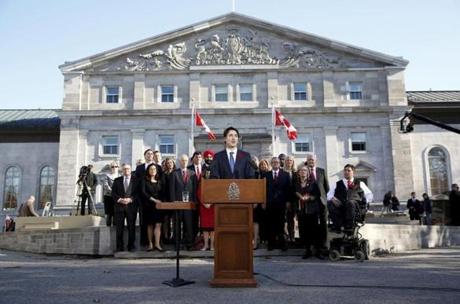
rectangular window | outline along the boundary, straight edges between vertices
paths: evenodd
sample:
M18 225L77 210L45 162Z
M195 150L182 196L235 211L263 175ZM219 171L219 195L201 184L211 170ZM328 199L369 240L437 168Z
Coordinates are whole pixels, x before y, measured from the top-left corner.
M174 102L174 86L170 85L165 85L161 86L161 102Z
M119 153L119 140L118 136L103 136L102 141L103 148L102 151L104 155L118 155Z
M294 83L294 100L307 100L307 90L306 83Z
M354 151L366 151L366 133L362 132L354 132L352 133L351 134L351 150Z
M107 86L106 89L106 103L118 103L119 101L119 87L115 86Z
M252 90L253 88L252 84L242 84L239 86L240 96L240 101L252 101L253 99L253 94Z
M294 144L294 152L297 153L301 153L312 152L312 139L310 134L306 134L308 135L299 136L296 141L292 144Z
M350 82L349 85L349 100L361 100L362 98L362 83L360 82Z
M224 85L215 85L215 101L221 102L225 102L228 101L228 85Z
M159 135L159 140L160 144L159 145L159 149L161 154L175 154L175 148L174 135Z

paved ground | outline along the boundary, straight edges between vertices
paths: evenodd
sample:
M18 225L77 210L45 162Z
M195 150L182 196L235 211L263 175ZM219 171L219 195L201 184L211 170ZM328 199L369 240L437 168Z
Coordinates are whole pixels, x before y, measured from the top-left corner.
M228 303L236 304L243 303L378 303L429 303L456 304L460 303L460 247L447 249L427 249L372 259L363 263L352 261L344 261L336 263L314 259L305 261L293 256L266 258L255 258L255 271L261 274L256 276L260 287L252 289L217 289L208 287L208 281L212 275L212 259L191 259L183 261L183 278L196 280L196 284L178 288L170 288L160 283L174 276L174 260L148 259L119 259L111 258L89 259L65 256L48 256L6 251L0 251L0 303L25 303L29 304L54 303Z

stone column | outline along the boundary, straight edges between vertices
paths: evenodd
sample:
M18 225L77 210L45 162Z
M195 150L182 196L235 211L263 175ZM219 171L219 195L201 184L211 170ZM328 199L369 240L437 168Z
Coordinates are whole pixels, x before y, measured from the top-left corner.
M131 162L134 170L136 164L136 160L140 158L143 158L144 146L144 139L145 129L133 129L131 130L132 136L132 145L131 158Z
M413 191L414 187L413 177L412 160L411 143L409 134L404 134L399 132L399 119L394 119L390 122L391 134L391 144L393 164L394 186L395 192L397 196L404 196Z
M195 103L195 108L199 108L201 100L200 97L200 74L198 73L192 73L194 74L190 74L189 93L190 102L189 107L189 108L193 107L191 103Z
M382 183L384 193L390 190L394 190L393 166L392 157L391 158L392 153L391 138L390 126L389 125L385 126L380 127L382 142L381 141L382 154L382 158L383 172L384 180L380 182Z
M388 96L389 106L407 106L407 100L405 86L404 71L394 70L388 70L387 78Z
M86 141L82 143L79 130L79 117L75 116L71 117L61 117L61 124L59 148L59 157L57 183L56 196L56 204L54 208L57 212L68 213L74 204L76 192L76 183L81 165L82 161L79 156L82 145L86 146Z
M336 99L335 101L334 84L334 80L333 73L331 72L323 72L323 101L324 107L333 107L337 106Z
M277 72L268 72L267 75L267 99L268 97L267 103L267 107L271 108L273 102L276 106L278 103L279 98L278 91L278 85L279 87L278 77L279 77ZM263 102L261 99L260 103L261 107Z
M145 74L135 74L134 77L134 94L133 109L136 110L140 110L145 109Z
M337 126L329 126L324 128L326 152L326 170L329 176L329 183L331 184L335 183L338 179L335 174L341 170L339 167L338 158L339 157L338 153L337 130Z

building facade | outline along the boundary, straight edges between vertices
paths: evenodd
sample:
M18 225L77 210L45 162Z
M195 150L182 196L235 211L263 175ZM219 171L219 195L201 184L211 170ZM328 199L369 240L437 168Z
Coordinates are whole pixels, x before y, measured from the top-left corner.
M360 48L238 14L231 13L89 57L63 64L60 68L64 77L64 98L62 108L59 112L60 123L58 155L56 194L54 207L57 212L66 212L74 205L75 184L80 166L92 163L96 173L104 173L113 159L134 165L147 147L160 150L163 156L175 157L208 148L218 150L223 147L222 136L211 143L201 129L195 128L192 135L192 108L198 111L214 132L220 133L228 126L237 126L242 136L241 147L260 158L267 158L282 153L293 155L297 164L304 161L307 153L317 153L319 166L326 168L331 183L339 179L344 165L350 163L357 166L357 175L371 187L378 201L386 191L393 190L402 197L414 189L428 189L420 170L423 166L419 150L441 138L460 143L454 135L432 134L429 142L420 128L411 134L404 134L399 131L400 119L412 106L408 103L404 81L404 71L408 61L403 59ZM275 129L275 144L272 145L272 107L279 109L298 130L298 140L289 141L283 129ZM455 167L458 146L443 146L449 158L449 182L460 179L460 171Z

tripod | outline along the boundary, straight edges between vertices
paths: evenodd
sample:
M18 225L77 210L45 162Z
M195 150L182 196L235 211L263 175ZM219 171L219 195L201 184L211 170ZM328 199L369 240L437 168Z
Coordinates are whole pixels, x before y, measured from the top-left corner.
M78 216L79 214L80 209L82 206L82 199L83 195L87 195L88 205L88 214L92 209L94 215L98 215L98 214L91 191L88 190L88 186L86 182L86 178L87 174L80 176L79 180L77 182L79 188L77 192L77 199L73 201L75 202L76 200L77 206L75 215Z

